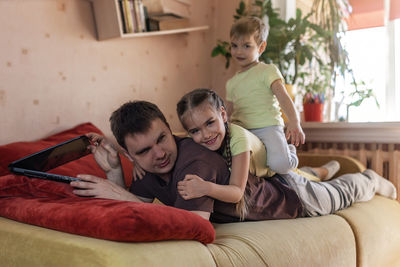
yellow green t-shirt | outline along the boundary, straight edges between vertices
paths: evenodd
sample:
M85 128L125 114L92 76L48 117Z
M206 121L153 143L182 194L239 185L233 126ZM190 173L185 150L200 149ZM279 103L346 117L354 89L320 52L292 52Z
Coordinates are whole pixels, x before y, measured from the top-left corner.
M230 123L230 143L231 153L232 157L241 153L245 152L250 151L250 161L249 172L254 175L261 178L266 178L271 177L276 173L268 168L267 163L267 153L264 144L254 134L240 126ZM296 168L293 171L302 176L310 180L315 181L320 181L320 179L313 175Z
M233 113L231 117L231 121L247 129L263 128L269 126L278 125L283 126L284 124L278 100L271 90L271 84L279 78L284 84L284 80L280 72L275 65L271 64L260 63L243 72L238 73L227 82L226 87L226 99L233 103Z
M245 152L250 151L250 162L249 171L250 173L259 177L272 177L275 173L270 170L267 166L267 153L264 144L252 133L240 126L231 123L229 127L230 133L230 146L232 157L241 153Z

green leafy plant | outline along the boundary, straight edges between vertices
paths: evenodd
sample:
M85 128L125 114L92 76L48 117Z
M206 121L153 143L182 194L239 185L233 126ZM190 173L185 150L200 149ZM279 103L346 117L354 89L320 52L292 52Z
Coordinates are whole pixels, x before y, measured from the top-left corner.
M314 21L317 24L329 33L324 40L326 41L325 52L329 58L328 63L331 80L330 87L334 88L336 83L336 79L339 75L344 77L349 74L353 80L354 83L356 83L353 73L349 67L349 62L348 53L343 45L342 39L347 27L345 19L351 12L351 7L348 0L313 0L312 11Z
M340 92L342 96L341 100L338 104L339 108L342 104L345 104L346 108L346 117L344 118L339 119L342 120L348 121L349 117L349 111L351 107L358 107L367 99L371 98L374 100L377 107L380 108L379 102L378 102L373 89L367 86L367 84L363 81L359 81L361 82L353 82L352 85L354 89L354 90L347 94L343 91Z
M350 107L359 107L367 98L373 98L378 108L380 107L372 88L367 88L367 84L363 81L357 80L350 65L348 53L343 45L342 39L345 35L346 29L347 27L345 19L351 12L351 7L348 0L313 0L312 10L313 18L316 24L325 29L329 34L326 38L327 45L325 47L325 53L329 56L328 65L328 76L330 83L327 85L331 88L335 88L336 84L336 79L339 75L346 79L346 77L353 81L351 83L353 89L346 97L342 91L342 99L338 104L339 107L345 99L356 99L346 104L347 110L347 120L348 118L348 112Z
M357 84L358 85L353 84L355 88L355 90L350 93L349 96L352 99L357 98L346 105L350 107L352 106L357 107L361 105L363 101L369 98L373 98L375 101L375 103L378 108L380 107L379 103L376 98L376 97L372 88L367 88L366 82L362 81Z

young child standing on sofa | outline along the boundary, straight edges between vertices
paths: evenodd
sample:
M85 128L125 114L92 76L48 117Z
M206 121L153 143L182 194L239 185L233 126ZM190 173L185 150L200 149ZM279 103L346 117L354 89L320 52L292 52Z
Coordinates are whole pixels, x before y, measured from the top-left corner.
M226 94L228 113L231 117L232 122L249 130L263 142L267 150L268 155L267 164L273 171L283 174L297 167L298 162L295 145L303 144L306 138L300 125L299 117L292 100L285 89L283 77L275 65L259 62L259 57L264 51L266 47L267 31L266 25L258 17L243 17L233 24L230 32L232 57L241 68L226 84ZM283 129L284 123L280 112L281 107L288 119L286 137ZM286 143L290 138L291 144Z
M184 199L189 199L201 197L206 195L224 202L237 203L236 209L243 219L246 216L247 206L246 200L243 198L249 172L255 176L265 178L273 176L274 172L269 169L266 165L267 159L267 152L264 145L257 137L247 130L239 126L229 122L223 100L213 91L208 89L196 89L183 96L177 105L177 112L182 125L195 142L200 144L210 150L219 152L225 158L230 169L231 173L228 185L221 185L204 180L196 176L189 176L185 178L183 182L178 183L178 191ZM340 168L336 161L335 169L329 167L328 165L314 170L316 174L318 170L325 169L327 174L331 176Z

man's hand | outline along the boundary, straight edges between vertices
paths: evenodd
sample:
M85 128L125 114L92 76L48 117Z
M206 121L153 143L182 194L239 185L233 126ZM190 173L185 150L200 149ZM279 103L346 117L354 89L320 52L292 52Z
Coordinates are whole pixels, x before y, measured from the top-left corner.
M69 184L74 188L73 193L79 196L89 196L99 198L111 199L118 200L129 201L142 202L132 194L123 188L112 182L106 179L101 178L91 175L84 174L80 174L76 177L84 181L74 181Z
M289 123L287 124L286 135L286 139L291 141L290 142L290 143L296 145L294 146L299 146L300 144L304 144L305 140L305 135L299 123Z
M198 198L207 195L208 191L208 183L198 176L196 175L187 174L184 180L179 182L178 183L177 188L179 193L182 197L183 199L187 200L195 198Z
M93 144L89 147L94 156L95 159L98 165L107 173L114 169L120 168L120 159L117 151L112 145L105 137L95 133L89 133L87 135Z

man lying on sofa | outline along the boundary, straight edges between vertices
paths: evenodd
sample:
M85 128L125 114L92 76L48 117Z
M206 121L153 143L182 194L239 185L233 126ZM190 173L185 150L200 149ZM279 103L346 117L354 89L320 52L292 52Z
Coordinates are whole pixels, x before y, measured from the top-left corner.
M77 177L84 181L78 182L71 182L71 186L75 188L73 192L77 195L140 202L151 202L156 198L167 205L191 211L206 219L216 222L230 222L239 221L239 217L236 211L234 203L224 203L205 196L200 198L184 200L177 191L177 182L184 180L186 175L196 175L206 180L220 184L229 184L229 171L224 160L220 155L197 144L189 138L180 138L173 136L165 117L155 104L144 101L136 101L126 103L112 113L110 121L113 134L129 159L139 165L146 173L143 179L133 181L129 191L125 189L122 169L117 152L104 137L93 134L88 135L97 146L91 147L97 162L107 174L107 180L95 176L82 174ZM267 179L262 179L249 175L245 193L250 205L245 220L282 219L330 214L347 207L356 202L369 200L377 193L392 199L396 198L396 189L389 181L381 177L372 170L367 170L363 173L347 174L326 182L313 182L293 172L283 175L277 175Z

